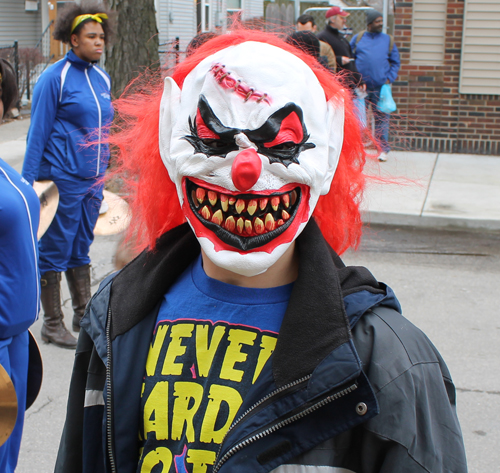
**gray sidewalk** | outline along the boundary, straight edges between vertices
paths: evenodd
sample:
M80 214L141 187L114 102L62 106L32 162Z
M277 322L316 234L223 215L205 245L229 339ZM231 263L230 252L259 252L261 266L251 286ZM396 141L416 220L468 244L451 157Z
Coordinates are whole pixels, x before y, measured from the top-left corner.
M364 171L370 175L380 179L371 179L366 192L363 206L365 222L390 224L435 227L455 227L500 230L500 156L462 155L456 154L408 152L391 152L388 162L382 163L369 161ZM20 172L22 168L26 136L30 122L29 117L0 125L0 157Z

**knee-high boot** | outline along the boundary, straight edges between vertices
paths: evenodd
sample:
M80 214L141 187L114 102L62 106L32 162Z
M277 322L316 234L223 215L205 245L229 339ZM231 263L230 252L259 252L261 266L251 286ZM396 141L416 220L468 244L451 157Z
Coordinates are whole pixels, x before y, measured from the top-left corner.
M42 340L48 343L52 343L60 347L73 349L76 348L77 340L66 328L63 321L63 314L61 306L61 291L60 287L61 273L53 271L49 271L41 276L41 300L44 311L43 324L41 331Z
M90 264L66 270L66 276L72 300L72 305L74 312L72 325L73 331L80 332L80 321L84 314L86 306L91 296L90 271Z

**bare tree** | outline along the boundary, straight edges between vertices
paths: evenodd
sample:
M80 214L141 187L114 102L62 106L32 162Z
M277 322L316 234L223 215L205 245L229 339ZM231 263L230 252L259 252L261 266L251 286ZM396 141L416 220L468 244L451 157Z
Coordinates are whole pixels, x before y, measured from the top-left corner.
M159 68L158 39L158 33L156 21L154 0L109 0L108 4L111 9L116 11L116 24L114 37L112 43L107 48L105 66L112 79L112 92L115 97L119 96L129 82L147 68Z

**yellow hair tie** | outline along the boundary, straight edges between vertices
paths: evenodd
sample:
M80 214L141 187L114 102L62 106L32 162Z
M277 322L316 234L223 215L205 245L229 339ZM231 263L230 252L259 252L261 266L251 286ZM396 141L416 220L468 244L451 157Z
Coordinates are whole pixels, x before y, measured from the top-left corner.
M103 19L108 19L108 15L104 13L97 13L95 14L85 14L77 16L73 21L71 31L72 34L73 32L79 24L88 19L91 19L101 24Z

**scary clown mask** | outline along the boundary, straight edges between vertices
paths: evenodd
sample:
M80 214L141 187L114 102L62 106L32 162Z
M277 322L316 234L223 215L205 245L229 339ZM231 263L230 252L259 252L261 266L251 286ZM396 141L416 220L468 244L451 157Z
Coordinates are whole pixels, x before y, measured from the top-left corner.
M275 46L249 41L220 51L206 58L187 75L181 90L171 78L166 78L160 111L160 152L171 179L175 183L183 212L207 256L218 266L245 276L254 276L264 272L280 258L303 230L311 216L320 196L329 192L342 147L344 117L342 100L338 98L327 103L323 89L311 68L296 56Z

